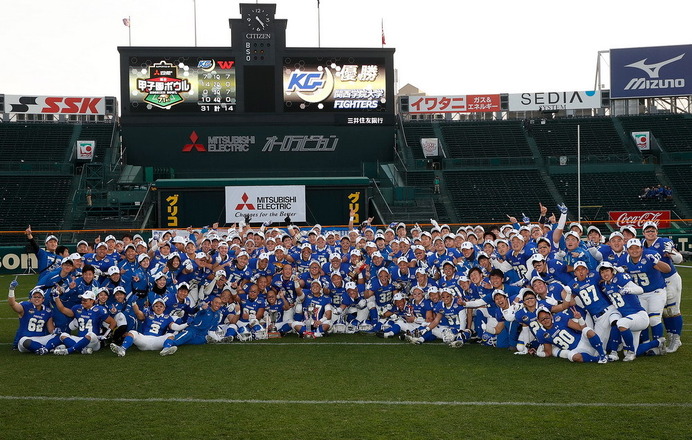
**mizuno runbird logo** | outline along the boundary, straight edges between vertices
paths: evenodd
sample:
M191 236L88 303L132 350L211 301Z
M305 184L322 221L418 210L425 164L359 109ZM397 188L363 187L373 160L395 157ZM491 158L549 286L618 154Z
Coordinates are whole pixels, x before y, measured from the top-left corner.
M678 56L658 63L650 64L646 64L647 58L643 59L631 64L625 65L625 67L630 67L637 68L644 71L648 74L650 78L659 78L659 72L662 67L666 65L670 64L683 58L685 54L684 53Z

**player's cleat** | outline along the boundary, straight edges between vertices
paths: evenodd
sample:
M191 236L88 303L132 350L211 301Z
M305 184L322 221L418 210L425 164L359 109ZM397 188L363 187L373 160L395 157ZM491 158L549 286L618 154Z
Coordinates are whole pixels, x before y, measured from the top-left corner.
M93 349L89 347L86 347L81 350L81 354L86 355L91 355L93 353Z
M598 362L600 364L604 364L608 363L608 357L605 355L599 357Z
M214 344L219 342L221 341L217 339L210 335L206 335L205 338L207 344Z
M411 337L409 341L411 344L416 345L420 345L423 343L424 339L421 337Z
M222 338L220 342L225 343L229 343L233 341L234 340L234 336L230 335L232 336L226 336Z
M124 357L126 355L126 351L125 348L114 343L111 343L110 346L111 351L120 357Z
M47 348L43 347L40 348L35 351L36 356L37 355L44 355L49 353L49 351Z
M464 341L460 339L458 339L449 343L449 346L452 348L460 348L464 345Z
M53 350L53 354L56 355L67 355L69 354L67 348L62 347L58 347Z
M624 352L624 356L623 360L624 362L628 362L633 361L636 357L636 353L633 351L625 350Z
M177 350L177 346L169 346L171 347L166 347L161 350L160 353L161 356L165 356L174 354Z
M658 350L658 354L663 356L667 354L667 351L666 342L665 338L661 337L662 338L658 338L659 346Z
M378 331L375 333L376 337L381 338L385 338L384 333L384 331Z
M617 352L613 351L612 351L607 355L609 363L610 362L614 362L619 361L619 356Z
M670 341L667 347L666 346L666 351L669 353L673 353L677 351L680 347L682 343L680 339L680 335L675 334L671 334Z

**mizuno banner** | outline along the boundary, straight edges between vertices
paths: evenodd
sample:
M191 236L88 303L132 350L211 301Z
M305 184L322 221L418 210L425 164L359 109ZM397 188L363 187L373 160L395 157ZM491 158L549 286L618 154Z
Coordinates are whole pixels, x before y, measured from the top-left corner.
M667 46L621 49L610 49L610 60L611 86L610 97L614 99L623 98L658 97L685 95L692 95L692 45L682 45L678 46Z
M226 223L237 223L248 215L253 223L264 222L284 222L285 217L290 217L292 222L306 222L306 209L305 186L295 185L293 186L230 186L225 188Z

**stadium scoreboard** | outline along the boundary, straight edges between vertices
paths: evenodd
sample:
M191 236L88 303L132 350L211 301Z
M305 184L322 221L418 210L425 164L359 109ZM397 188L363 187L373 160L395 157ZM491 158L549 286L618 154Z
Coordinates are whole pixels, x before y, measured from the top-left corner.
M364 162L373 163L392 160L394 144L395 116L393 48L286 48L287 19L275 19L276 4L241 4L238 18L230 18L231 39L229 47L119 47L121 82L121 121L123 145L127 148L129 162L135 165L174 168L176 176L279 175L314 175L322 173L345 176L361 175Z
M128 110L132 113L148 113L160 111L182 113L215 112L235 112L237 102L235 60L228 57L222 58L207 56L186 56L174 57L162 55L153 56L132 56L127 59L128 65Z

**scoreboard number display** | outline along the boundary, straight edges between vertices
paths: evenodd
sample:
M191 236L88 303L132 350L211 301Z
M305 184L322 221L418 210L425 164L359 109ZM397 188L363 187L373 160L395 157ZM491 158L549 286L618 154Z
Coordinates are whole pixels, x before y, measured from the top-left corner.
M143 114L167 112L184 113L212 113L235 112L237 103L237 92L235 62L234 58L192 57L131 57L128 66L129 101L128 105L130 112Z

